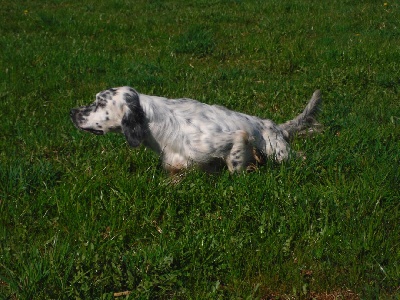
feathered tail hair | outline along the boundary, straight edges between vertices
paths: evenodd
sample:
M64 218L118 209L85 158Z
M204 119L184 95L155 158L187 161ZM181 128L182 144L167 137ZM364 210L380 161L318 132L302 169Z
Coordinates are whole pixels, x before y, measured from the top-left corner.
M313 94L311 99L302 113L295 118L284 123L279 125L283 129L287 132L287 139L291 139L296 133L301 134L319 132L321 125L316 121L316 117L321 108L322 99L320 90L316 90Z

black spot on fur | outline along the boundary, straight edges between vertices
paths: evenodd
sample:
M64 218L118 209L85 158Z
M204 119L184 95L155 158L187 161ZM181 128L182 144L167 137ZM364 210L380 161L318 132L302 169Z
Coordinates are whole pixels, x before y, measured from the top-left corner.
M98 103L97 104L102 107L104 107L106 104L106 102L112 99L112 94L110 90L107 90L102 92L97 95L96 99Z
M231 150L233 146L233 143L229 142L230 143L224 143L222 146L223 151L225 152Z
M133 88L129 87L128 90L129 92L134 94L134 93L138 94L137 93Z
M129 110L124 116L121 123L123 132L130 146L134 147L138 147L143 140L146 134L147 128L145 113L140 105L140 102L138 93L132 89L130 89L130 92L123 94L123 98Z
M95 111L96 107L95 104L92 104L92 105L85 107L84 106L82 110L81 108L81 112L83 116L87 116L90 115L91 112Z
M209 120L209 118L206 114L202 112L200 115L202 115L200 116L206 120Z
M114 97L117 93L118 89L116 88L110 88L112 89L107 90L111 92Z

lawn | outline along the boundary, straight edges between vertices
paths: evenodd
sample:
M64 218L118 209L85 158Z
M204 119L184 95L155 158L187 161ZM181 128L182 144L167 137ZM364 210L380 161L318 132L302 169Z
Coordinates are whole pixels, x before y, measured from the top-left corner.
M52 1L3 1L0 17L0 226L0 299L112 299L117 296L132 299L335 299L399 299L400 291L400 3L379 1L235 0L190 1L178 0L89 0L84 2L56 0ZM291 119L301 112L315 89L321 89L324 103L319 119L324 126L321 134L293 140L292 148L305 154L306 159L295 158L280 165L270 162L252 173L230 175L228 171L213 175L191 170L177 184L160 168L158 156L147 149L130 149L122 135L95 136L76 130L69 118L69 109L91 103L99 90L123 85L132 86L140 92L173 98L187 97L281 122Z

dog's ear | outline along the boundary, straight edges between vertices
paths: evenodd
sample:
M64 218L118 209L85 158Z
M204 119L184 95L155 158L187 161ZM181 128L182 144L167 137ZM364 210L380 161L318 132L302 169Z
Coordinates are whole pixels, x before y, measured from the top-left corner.
M125 136L128 143L131 147L138 147L141 143L145 137L147 127L145 113L140 105L139 96L137 92L130 88L129 92L123 94L123 98L125 101L127 108L121 122L122 130Z

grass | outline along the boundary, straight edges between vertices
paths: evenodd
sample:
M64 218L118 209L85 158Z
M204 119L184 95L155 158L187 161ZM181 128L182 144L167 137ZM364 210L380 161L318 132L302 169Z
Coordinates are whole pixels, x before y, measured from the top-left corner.
M305 0L263 1L230 0L189 2L180 0L114 1L88 1L84 4L73 1L5 1L0 12L0 109L2 117L0 133L0 295L5 299L112 299L115 292L130 291L129 299L321 299L332 297L340 299L398 299L400 295L400 170L400 109L399 102L400 80L399 4L395 2L363 1L310 2ZM189 97L282 122L299 113L315 89L323 90L324 108L319 120L324 124L324 133L307 139L295 139L292 147L307 154L306 161L295 159L281 165L270 163L253 173L232 176L225 172L217 176L191 171L178 185L171 185L167 175L158 167L158 157L149 151L129 149L122 135L93 136L76 130L69 119L69 108L89 103L98 91L119 85L131 85L143 93L177 97Z

